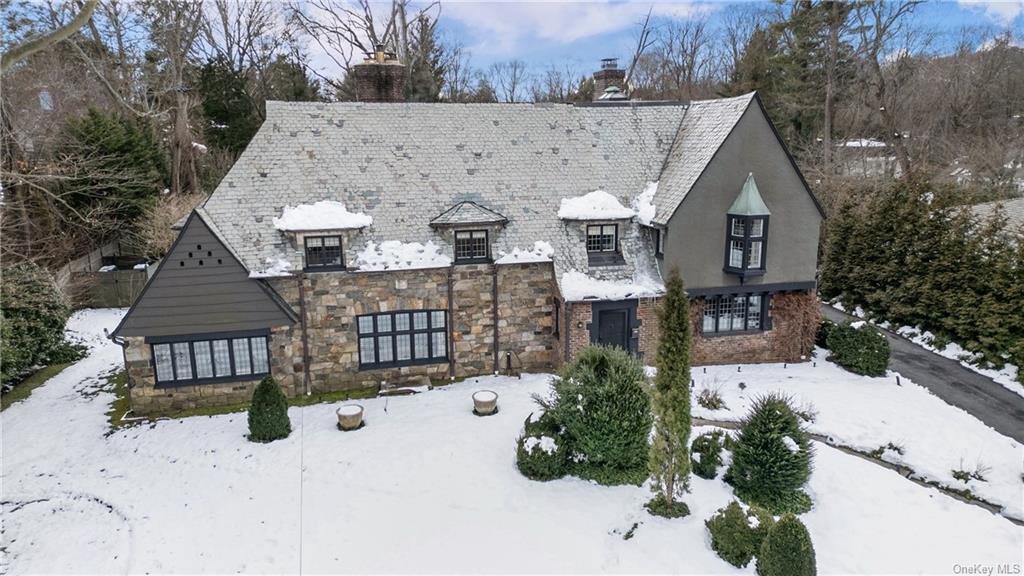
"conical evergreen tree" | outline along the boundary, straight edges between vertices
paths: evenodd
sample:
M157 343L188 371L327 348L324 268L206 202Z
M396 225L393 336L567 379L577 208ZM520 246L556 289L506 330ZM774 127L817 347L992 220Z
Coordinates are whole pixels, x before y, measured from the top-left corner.
M650 451L650 468L654 498L646 505L651 513L671 517L685 516L689 512L687 506L676 499L689 490L690 459L689 450L689 439L691 426L690 365L691 334L688 297L678 270L674 268L669 275L659 313L659 342L656 357L657 372L653 394L654 436Z
M287 400L282 390L274 378L268 375L259 383L254 391L248 413L249 441L264 443L287 437L291 431L290 421L287 413L288 407Z
M807 529L797 517L791 514L785 514L769 531L762 544L757 557L756 569L758 576L816 576L816 561L814 549Z

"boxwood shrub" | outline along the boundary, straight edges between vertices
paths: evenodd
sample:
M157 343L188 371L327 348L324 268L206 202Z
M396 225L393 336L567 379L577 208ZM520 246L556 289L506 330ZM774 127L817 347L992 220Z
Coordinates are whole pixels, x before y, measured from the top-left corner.
M532 421L532 415L524 422L524 431L516 441L516 465L520 472L528 478L540 481L547 481L563 477L568 473L569 459L569 451L568 442L557 423L546 413L539 418Z
M2 285L0 289L0 371L0 383L7 385L17 382L34 369L49 364L72 362L82 357L85 347L65 341L64 329L71 312L70 306L54 281L52 275L44 269L34 264L25 262L4 268L2 272Z
M649 436L652 424L651 406L643 367L636 357L618 348L594 346L582 351L574 362L564 367L552 381L552 397L536 399L564 434L571 450L572 474L604 484L640 484L648 477Z
M693 440L691 447L691 466L694 473L699 476L706 479L714 479L717 473L718 467L723 463L721 454L723 446L722 438L723 434L720 430L702 434Z
M268 375L255 388L248 413L249 441L264 443L287 437L291 431L290 421L287 413L288 407L287 400L282 390L274 378Z
M774 521L772 515L762 508L754 506L745 511L738 502L734 501L710 518L705 523L711 538L712 549L725 561L737 567L742 568L748 565L758 552Z
M865 322L858 322L853 324L848 323L836 325L828 331L827 340L827 347L831 353L829 358L852 373L870 376L885 376L890 357L890 347L884 335L876 328Z
M816 563L815 552L808 531L801 521L792 514L785 514L769 531L761 545L757 558L756 571L761 576L816 576Z

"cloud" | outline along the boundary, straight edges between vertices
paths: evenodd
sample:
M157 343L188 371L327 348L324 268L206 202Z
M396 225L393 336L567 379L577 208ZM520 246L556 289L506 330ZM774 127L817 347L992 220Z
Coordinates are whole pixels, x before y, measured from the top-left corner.
M988 18L994 21L1007 26L1011 25L1014 21L1024 13L1024 0L958 0L959 7L966 9L983 12Z
M691 2L663 3L594 1L588 2L540 1L497 2L456 1L444 2L443 17L458 21L475 35L487 51L512 51L532 39L563 44L567 44L600 35L619 32L636 27L650 8L654 15L675 18L686 18L710 12L710 5Z

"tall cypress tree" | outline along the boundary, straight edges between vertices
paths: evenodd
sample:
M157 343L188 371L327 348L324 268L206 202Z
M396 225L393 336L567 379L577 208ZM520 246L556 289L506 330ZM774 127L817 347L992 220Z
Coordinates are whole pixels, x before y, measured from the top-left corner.
M689 438L691 429L690 356L691 334L688 299L678 269L673 269L669 276L659 312L659 342L656 357L657 374L654 381L653 408L655 417L654 438L650 451L650 469L655 495L646 508L653 514L670 517L680 517L689 514L688 505L675 499L689 490L690 459Z

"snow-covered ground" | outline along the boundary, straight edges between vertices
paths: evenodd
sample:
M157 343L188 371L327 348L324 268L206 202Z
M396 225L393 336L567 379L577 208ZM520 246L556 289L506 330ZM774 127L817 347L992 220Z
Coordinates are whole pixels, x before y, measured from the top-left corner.
M811 363L714 366L694 369L695 393L706 388L718 392L726 405L725 409L709 410L694 402L693 415L720 420L739 420L745 415L752 400L763 393L780 391L792 396L796 405L811 408L816 415L808 427L810 431L828 436L838 444L869 452L893 444L903 451L902 455L891 449L883 451L882 459L910 466L920 477L954 488L968 489L981 498L1004 507L1004 515L1024 520L1024 445L997 432L963 410L949 405L923 387L901 376L899 386L894 371L885 377L874 378L851 373L826 360L828 352L818 348ZM970 480L967 484L952 477L952 470L980 471L986 481Z
M842 303L837 301L830 304L836 309L864 319L885 329L894 331L908 340L930 351L958 362L963 366L988 378L1017 394L1024 397L1024 384L1018 381L1019 367L1009 363L1005 364L1002 369L986 368L978 365L979 356L968 351L954 341L941 348L937 347L934 342L934 334L919 327L902 326L893 330L893 326L888 321L878 322L871 318L867 318L868 314L858 305L852 312L845 308Z
M289 438L266 445L247 443L245 414L158 421L109 434L104 413L113 395L97 390L101 375L119 367L120 349L101 338L102 328L114 326L122 311L88 311L76 314L69 326L89 340L91 354L3 413L3 570L10 573L243 572L482 572L753 573L753 565L738 571L717 557L706 542L704 520L731 499L729 488L719 480L692 479L691 517L671 521L650 517L641 509L650 492L640 487L602 487L572 478L542 484L524 479L514 468L514 441L527 415L535 409L529 394L546 390L548 376L488 377L411 396L363 400L368 426L349 434L336 430L335 404L290 409L294 432ZM817 443L815 469L808 487L815 509L803 516L816 546L819 573L952 573L956 565L1021 563L1024 529L1005 519L910 482L891 471ZM775 367L782 377L745 366L741 374L752 389L784 383L807 395L816 382L826 391L840 386L820 367ZM916 409L932 411L929 433L948 426L976 439L982 451L999 436L981 435L949 406L921 402L908 406L913 421ZM481 387L498 392L500 413L484 418L473 416L470 394ZM884 386L868 380L847 395L869 399ZM830 406L817 398L820 423L832 421ZM868 444L884 443L890 436L884 434ZM632 539L622 538L636 524Z

